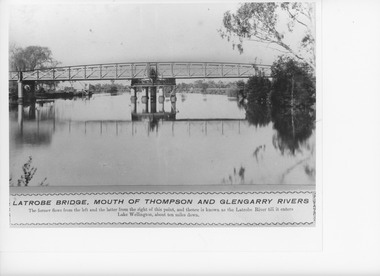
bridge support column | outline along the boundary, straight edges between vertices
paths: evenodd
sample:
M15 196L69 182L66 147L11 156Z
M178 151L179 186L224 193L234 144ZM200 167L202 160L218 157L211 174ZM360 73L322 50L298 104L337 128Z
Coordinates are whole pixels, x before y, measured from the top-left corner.
M19 74L18 79L18 103L22 103L23 101L23 81L22 83L23 77L21 70L18 74Z
M137 89L136 87L132 87L131 90L131 111L134 113L138 112L137 111Z
M159 94L158 101L160 105L160 111L162 112L166 111L164 109L164 104L165 100L164 95L164 88L166 87L159 87L158 90L159 90L158 92Z
M131 90L131 101L133 96L134 97L136 98L137 96L137 88L136 87L132 87Z
M176 95L175 88L173 85L170 95L171 107L171 111L174 115L176 112L176 102L177 100Z
M148 118L152 118L152 114L156 113L153 117L156 119L161 118L164 120L175 120L175 113L171 112L165 112L164 106L165 98L164 94L166 88L173 88L176 86L175 79L171 78L167 79L154 79L131 79L131 88L137 89L137 87L141 87L143 94L141 100L142 106L140 114L134 114L137 116L132 116L133 119L148 117ZM176 113L176 103L175 90L173 89L174 95L170 98L173 103L173 109ZM157 109L157 96L158 98L159 105ZM134 90L132 90L131 99L133 96Z
M157 87L155 86L151 86L150 89L150 113L156 113L157 111L157 100L156 102L157 96Z
M148 95L149 95L148 87L143 87L143 93L146 94L142 96L142 102L144 105L142 112L144 113L148 113L149 111L148 106L149 108L149 103L148 99L149 99Z
M22 81L19 81L18 84L18 102L21 102L22 104L23 98L23 86Z

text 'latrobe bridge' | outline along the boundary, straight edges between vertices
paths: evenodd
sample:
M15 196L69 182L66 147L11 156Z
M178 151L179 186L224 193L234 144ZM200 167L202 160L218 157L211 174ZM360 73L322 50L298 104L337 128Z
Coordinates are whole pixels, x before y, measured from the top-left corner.
M178 79L193 79L216 78L248 78L254 76L261 76L270 77L270 65L263 65L243 63L196 62L157 62L153 63L147 62L138 62L134 63L117 63L71 66L59 67L44 69L38 69L20 72L14 71L9 72L9 81L20 81L20 79L24 81L55 81L106 80L122 80L143 79L150 78L153 69L157 78L162 79L167 79L171 78Z

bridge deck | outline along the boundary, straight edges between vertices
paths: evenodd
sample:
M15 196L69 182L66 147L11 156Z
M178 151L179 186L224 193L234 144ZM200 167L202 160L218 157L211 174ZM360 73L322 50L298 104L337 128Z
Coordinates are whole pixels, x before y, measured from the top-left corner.
M86 65L59 67L44 69L38 69L30 71L26 71L22 72L22 79L26 81L43 81L54 80L59 81L94 80L119 80L146 79L152 77L152 72L162 79L168 78L183 79L223 78L248 78L256 75L270 77L270 65L262 65L242 63L194 62L160 62L156 63L142 62L138 63L117 63ZM9 74L9 81L17 81L19 78L19 72L11 71Z

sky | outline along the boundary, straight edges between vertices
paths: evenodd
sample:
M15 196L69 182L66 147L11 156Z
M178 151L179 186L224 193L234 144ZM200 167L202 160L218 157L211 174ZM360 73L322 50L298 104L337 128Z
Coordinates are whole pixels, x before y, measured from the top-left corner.
M222 27L223 13L228 10L235 11L240 5L236 2L210 3L145 3L141 4L128 2L96 2L92 1L82 2L64 2L51 1L34 4L15 4L10 6L9 37L9 42L21 47L33 45L46 46L50 48L55 59L61 62L60 66L121 62L189 61L210 62L234 62L271 64L279 53L269 49L266 45L253 42L244 43L245 49L244 54L239 54L237 50L232 50L232 44L226 40L221 38L217 30Z

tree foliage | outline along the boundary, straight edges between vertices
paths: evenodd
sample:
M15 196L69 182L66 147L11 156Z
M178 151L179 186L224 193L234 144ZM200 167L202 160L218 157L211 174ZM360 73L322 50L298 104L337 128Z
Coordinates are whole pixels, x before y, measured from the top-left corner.
M268 102L268 98L271 88L271 83L268 79L263 77L253 76L247 82L246 88L248 101L257 104L265 104Z
M237 48L241 54L243 51L243 41L253 41L265 43L269 46L275 46L275 49L292 56L299 60L308 63L315 71L315 56L314 3L301 2L303 3L293 2L276 3L270 2L263 2L259 3L242 3L235 13L229 11L225 12L223 19L223 29L219 30L221 37L231 41L234 49ZM303 32L297 47L288 42L286 37L295 32ZM286 18L286 30L281 30L282 22L282 18Z
M47 47L37 46L29 46L25 48L19 47L12 45L10 48L10 56L9 60L10 64L9 65L11 71L25 71L29 70L40 69L57 66L58 62L53 59L51 50Z
M311 68L308 64L295 61L295 60L288 57L281 56L271 67L273 80L271 99L271 103L278 106L283 105L291 105L296 106L300 105L305 106L312 106L315 102L315 94L316 90L315 83L315 79L311 72Z

